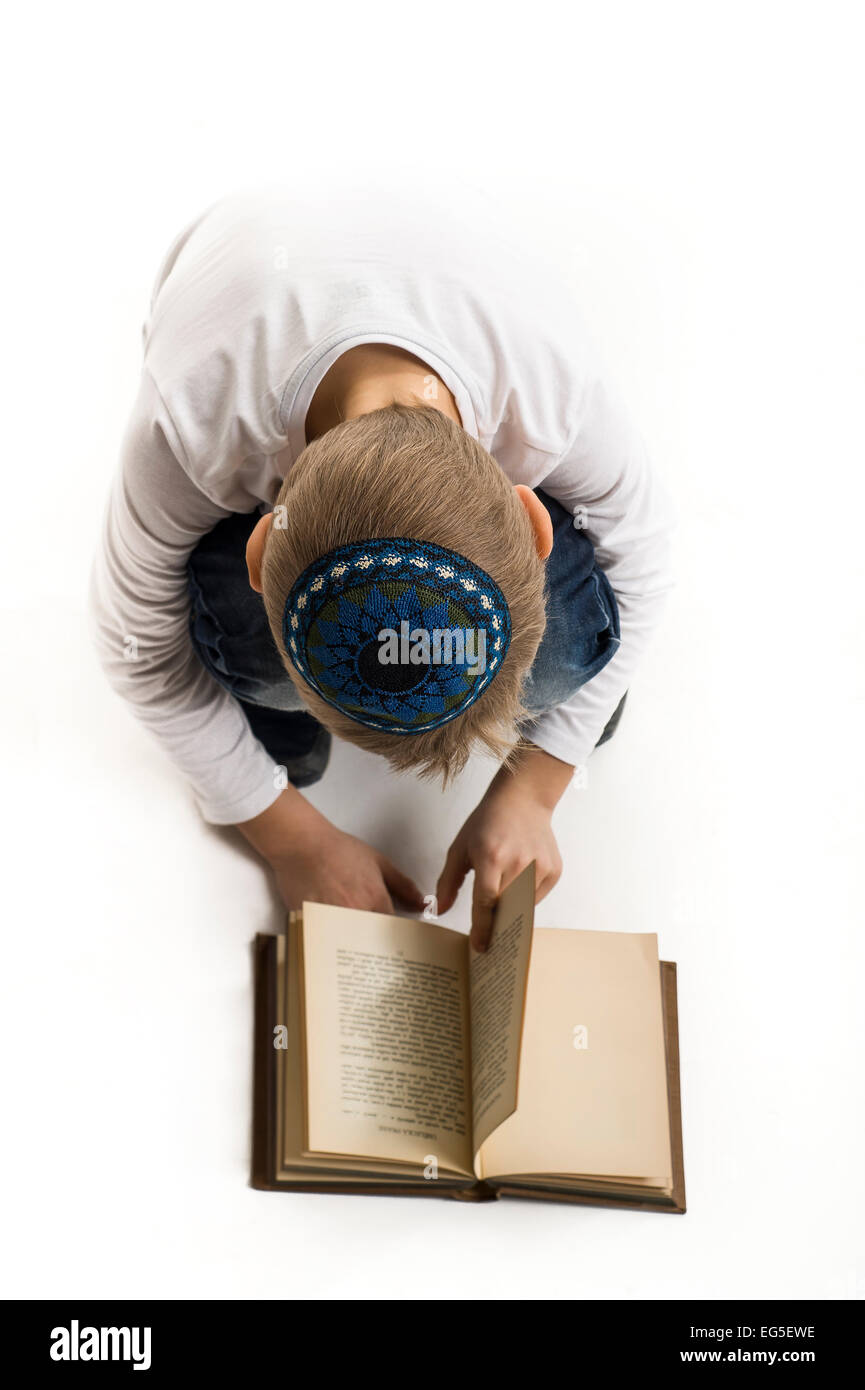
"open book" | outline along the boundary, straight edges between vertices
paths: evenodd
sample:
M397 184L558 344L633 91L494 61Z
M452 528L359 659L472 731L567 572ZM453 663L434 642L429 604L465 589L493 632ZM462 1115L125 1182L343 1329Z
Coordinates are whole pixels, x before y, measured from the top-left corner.
M513 1195L681 1212L685 1210L679 1096L675 964L659 962L655 935L534 928L534 869L533 864L503 892L496 909L491 945L484 955L472 951L467 936L436 923L309 903L290 917L285 935L256 937L256 1054L252 1185L268 1189L437 1195L476 1200Z

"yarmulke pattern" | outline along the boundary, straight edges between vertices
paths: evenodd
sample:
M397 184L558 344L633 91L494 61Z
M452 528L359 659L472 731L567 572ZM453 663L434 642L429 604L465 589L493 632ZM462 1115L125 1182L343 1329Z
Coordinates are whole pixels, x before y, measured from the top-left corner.
M298 578L287 597L283 618L283 637L289 657L301 677L325 702L367 727L394 734L411 735L435 729L464 713L483 693L498 672L508 650L511 633L510 613L502 592L488 574L464 556L426 541L386 537L343 546L314 561ZM435 632L456 631L475 634L475 646L467 648L461 659L440 662L381 664L381 633L386 630L410 635L429 634L431 649ZM479 633L483 634L485 661L481 670L477 658Z

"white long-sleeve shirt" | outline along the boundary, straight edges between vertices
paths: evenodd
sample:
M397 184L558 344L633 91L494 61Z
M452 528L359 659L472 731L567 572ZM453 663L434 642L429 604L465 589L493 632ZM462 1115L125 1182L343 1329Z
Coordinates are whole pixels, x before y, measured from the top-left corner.
M555 279L525 261L488 226L460 227L426 207L376 208L353 194L320 202L297 193L233 197L217 204L174 243L159 273L147 325L141 383L106 514L103 542L93 574L92 605L100 656L110 680L190 780L203 815L214 823L238 823L259 814L277 798L272 761L249 728L240 706L203 669L190 644L186 563L198 540L228 514L269 508L305 443L305 416L316 388L331 365L347 349L367 341L396 344L428 364L453 394L464 427L491 453L511 481L543 489L580 518L619 601L622 645L608 664L567 702L538 720L530 736L537 745L570 764L584 763L628 685L669 586L669 505L647 462L642 444L598 370L577 311Z

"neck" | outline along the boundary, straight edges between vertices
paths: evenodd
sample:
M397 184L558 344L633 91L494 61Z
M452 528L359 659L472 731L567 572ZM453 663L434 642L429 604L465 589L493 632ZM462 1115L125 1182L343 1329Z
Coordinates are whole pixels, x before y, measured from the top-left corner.
M306 416L306 440L310 442L338 424L397 402L411 406L432 406L457 423L462 423L453 395L429 366L401 349L383 344L365 344L349 350L332 365L316 390Z

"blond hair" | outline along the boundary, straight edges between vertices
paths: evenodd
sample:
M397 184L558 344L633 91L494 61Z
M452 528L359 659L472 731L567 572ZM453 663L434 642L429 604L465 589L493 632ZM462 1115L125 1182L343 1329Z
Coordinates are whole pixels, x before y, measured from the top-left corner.
M270 628L287 670L309 711L332 733L387 758L393 767L448 779L462 769L476 744L502 759L507 756L518 737L517 726L524 713L520 691L545 629L544 566L537 553L533 528L516 493L498 465L474 438L434 407L395 404L338 424L305 448L283 484L277 499L279 524L271 526L264 553L261 584ZM482 695L459 716L437 728L410 735L390 734L365 726L329 705L301 678L286 653L282 630L285 601L298 576L315 560L341 545L388 537L402 537L430 542L465 555L494 579L509 604L512 632L508 655Z

